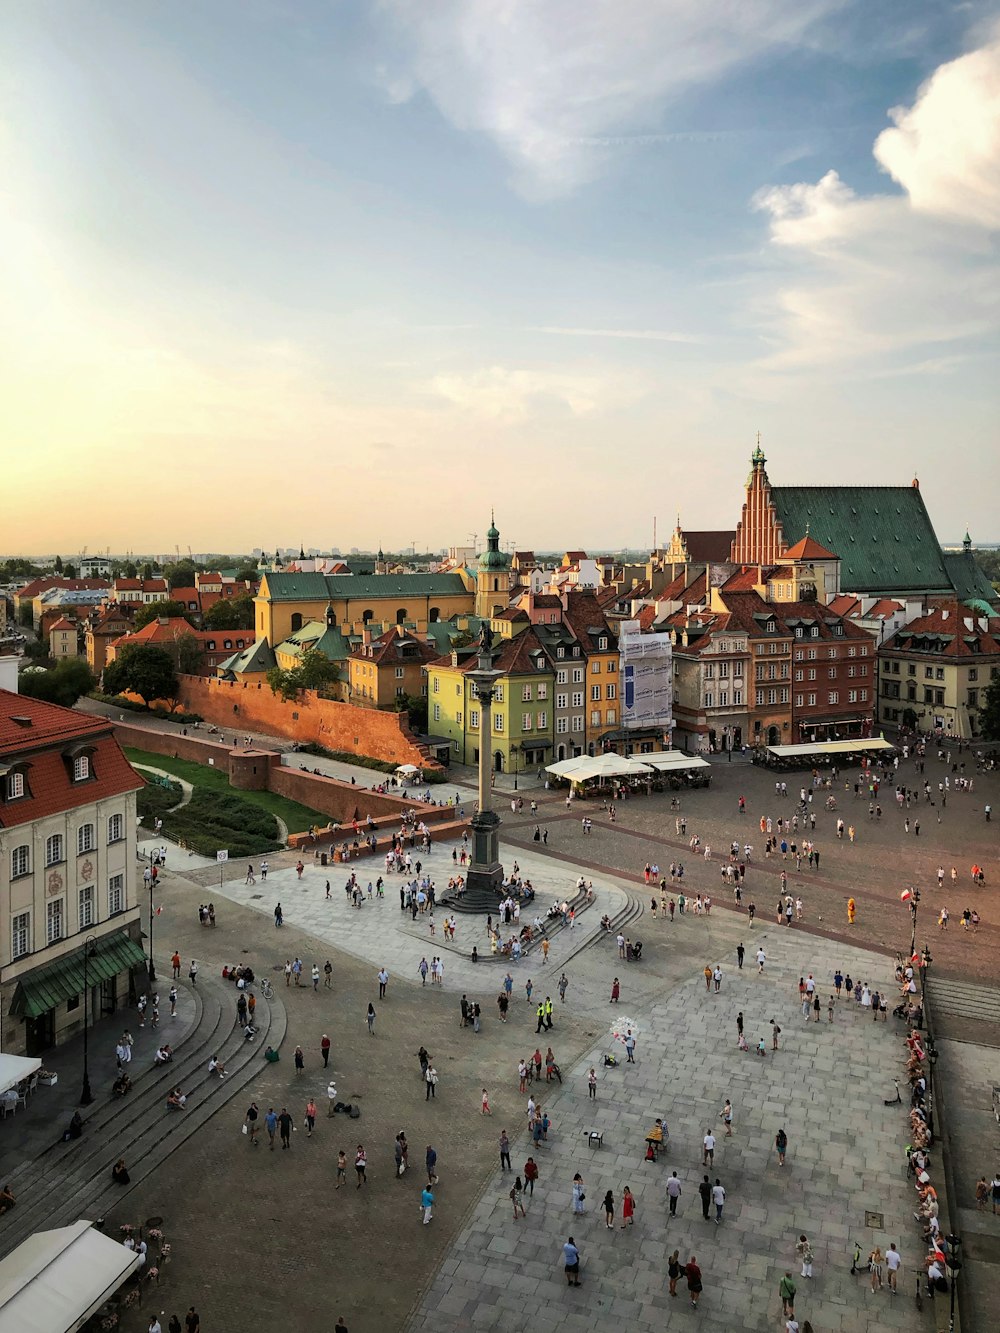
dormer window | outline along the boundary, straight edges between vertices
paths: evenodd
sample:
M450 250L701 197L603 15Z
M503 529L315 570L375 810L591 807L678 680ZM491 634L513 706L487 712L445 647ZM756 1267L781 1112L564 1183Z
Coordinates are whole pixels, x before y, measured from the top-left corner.
M776 623L773 619L766 622L766 633L772 634L776 632Z
M557 649L557 658L562 659L565 655L565 650L563 646L559 646Z
M22 799L27 793L24 771L16 770L6 773L3 787L5 800L10 801Z
M802 626L797 626L795 629L795 637L800 639L804 637L804 631Z
M811 628L810 634L812 638L818 638L820 633L819 626L814 624Z
M74 757L73 764L73 781L78 782L87 781L90 777L91 773L89 756L85 755Z
M598 645L599 651L606 651L608 646L608 642L607 638L602 636L598 641Z

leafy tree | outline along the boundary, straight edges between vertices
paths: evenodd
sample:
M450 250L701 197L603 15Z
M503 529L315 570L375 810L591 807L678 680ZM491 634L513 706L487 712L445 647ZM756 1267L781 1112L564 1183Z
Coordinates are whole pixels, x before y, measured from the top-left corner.
M20 579L26 581L38 575L38 570L32 563L23 558L12 558L0 563L0 583L13 583Z
M992 741L1000 740L1000 675L994 677L985 692L985 700L979 711L979 721L981 733L984 739Z
M196 636L191 631L180 634L174 641L172 655L175 659L177 671L182 674L196 674L200 672L204 659L204 651L200 642Z
M198 567L191 559L183 559L176 562L166 565L163 572L171 591L177 587L190 587L194 585L194 576L198 571Z
M71 563L67 563L64 567L63 571L66 578L77 578L77 571L75 566Z
M171 654L156 644L131 644L118 649L115 659L103 669L104 689L109 693L135 693L148 705L154 699L174 700L176 696L178 682Z
M29 628L33 626L33 608L30 602L21 606L18 615L19 624L23 627Z
M69 659L60 662L50 670L29 667L21 673L19 679L19 692L29 697L41 699L71 708L80 696L90 692L95 687L95 680L86 662L81 659Z
M187 611L181 603L172 599L167 599L150 603L143 606L137 611L133 623L134 630L141 629L153 621L159 619L184 618L190 621Z
M411 728L415 731L422 734L427 732L428 722L428 699L423 696L407 696L396 700L395 709L399 712L407 712Z
M63 571L63 564L61 556L57 555L55 559L54 569L56 574L61 574Z
M36 661L49 658L50 652L50 648L47 640L37 639L26 642L24 649L24 655L31 660Z
M244 564L239 567L235 575L236 581L241 583L245 582L254 583L258 582L259 578L259 571L256 564Z
M145 561L142 567L142 572L141 577L145 580L153 579L154 573L152 562Z
M127 578L134 579L138 576L138 572L136 564L130 560L125 563L125 564L122 570L123 577Z
M205 629L222 630L252 629L254 624L254 606L252 600L248 594L228 600L218 600L204 616Z
M293 699L300 690L307 689L323 693L326 686L340 679L339 668L328 658L313 647L302 652L296 667L285 671L275 666L266 673L267 682L275 694L280 693L286 701Z

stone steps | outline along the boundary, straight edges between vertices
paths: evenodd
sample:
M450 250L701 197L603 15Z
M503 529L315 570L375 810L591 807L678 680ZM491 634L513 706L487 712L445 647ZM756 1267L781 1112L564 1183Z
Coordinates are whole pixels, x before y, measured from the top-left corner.
M932 1011L935 1016L963 1018L984 1022L1000 1023L1000 989L955 981L935 976L931 974L925 982Z
M266 1045L278 1046L288 1025L283 1005L275 998L269 1003L259 996L255 1017L259 1031L254 1043L246 1042L235 1020L235 993L222 981L198 987L202 1008L198 1026L169 1065L144 1072L126 1099L109 1099L90 1112L82 1140L59 1142L9 1176L18 1204L0 1238L0 1254L6 1254L35 1231L63 1225L81 1216L98 1217L113 1202L124 1197L257 1075ZM180 1086L190 1099L184 1112L167 1111L164 1100L173 1086ZM120 1156L125 1158L132 1183L124 1189L111 1181L111 1165ZM218 1054L229 1072L225 1080L208 1073L207 1064L212 1054Z

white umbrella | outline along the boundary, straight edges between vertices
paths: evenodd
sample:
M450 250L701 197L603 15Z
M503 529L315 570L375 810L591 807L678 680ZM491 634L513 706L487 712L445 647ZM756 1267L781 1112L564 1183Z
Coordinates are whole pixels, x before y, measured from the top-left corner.
M629 1033L635 1038L638 1034L639 1030L638 1026L634 1021L627 1017L623 1017L615 1021L611 1026L610 1030L611 1034L614 1039L623 1043Z
M398 774L414 774L420 771L414 764L404 764L397 767L396 772Z

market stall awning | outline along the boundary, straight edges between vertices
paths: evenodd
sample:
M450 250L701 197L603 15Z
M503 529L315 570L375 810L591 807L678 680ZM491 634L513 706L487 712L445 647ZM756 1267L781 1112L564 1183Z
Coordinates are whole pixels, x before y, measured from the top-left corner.
M70 999L82 994L85 989L84 949L81 948L49 964L44 965L20 978L12 1000L10 1012L15 1016L38 1017ZM146 961L142 947L123 932L118 931L97 939L86 965L86 980L92 987Z
M702 757L689 755L681 751L672 750L642 755L643 762L660 772L680 772L698 769L711 768L711 764Z
M110 1297L138 1265L139 1256L121 1244L93 1230L91 1221L81 1220L67 1227L33 1234L0 1262L0 1333L75 1333Z
M768 753L779 759L803 758L808 756L829 757L890 751L894 748L891 743L881 738L857 738L834 741L793 744L768 747Z
M0 1054L0 1093L6 1092L20 1083L41 1068L41 1059L24 1057L5 1054Z
M582 756L557 762L547 768L546 772L573 782L581 782L601 778L624 777L651 773L651 770L647 762L616 755L610 752L597 756Z

